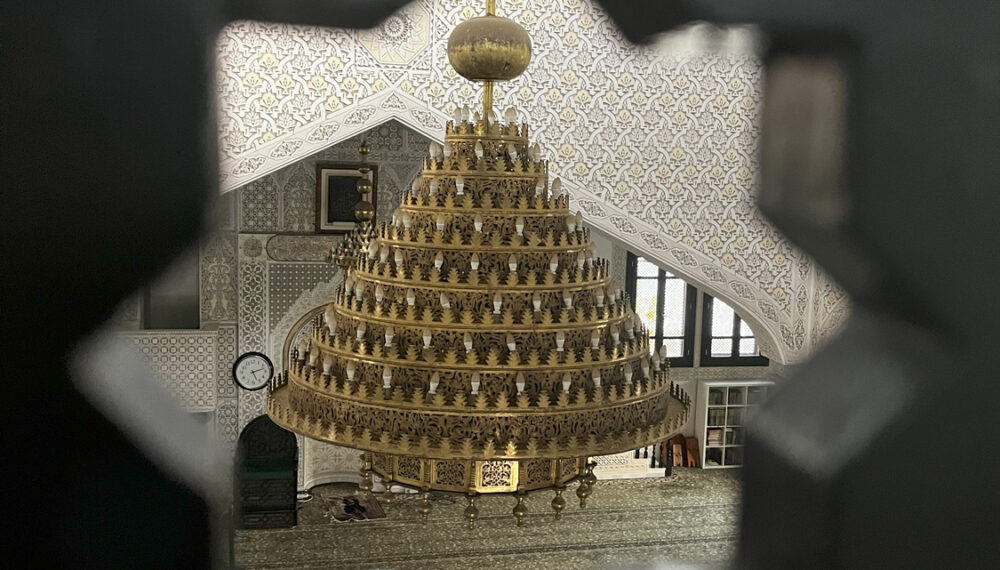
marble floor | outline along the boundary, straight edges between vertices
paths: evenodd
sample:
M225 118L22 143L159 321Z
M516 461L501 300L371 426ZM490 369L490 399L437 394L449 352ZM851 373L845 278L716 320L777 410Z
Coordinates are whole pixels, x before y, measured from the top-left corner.
M314 499L301 507L298 526L292 529L237 531L234 540L236 562L247 569L307 569L330 568L401 569L433 568L439 570L473 568L572 569L676 567L680 565L724 566L733 554L736 542L740 492L737 470L709 470L674 468L670 478L599 481L585 508L580 509L572 486L565 494L568 504L562 520L555 521L549 506L552 492L530 494L526 502L529 511L523 527L517 527L511 512L513 497L484 497L479 500L480 518L474 529L468 529L462 514L466 504L463 497L445 495L434 497L430 523L423 525L417 512L419 499L413 495L399 496L384 506L387 518L355 522L334 522L326 516L322 495L343 492L344 485L327 485L314 488Z

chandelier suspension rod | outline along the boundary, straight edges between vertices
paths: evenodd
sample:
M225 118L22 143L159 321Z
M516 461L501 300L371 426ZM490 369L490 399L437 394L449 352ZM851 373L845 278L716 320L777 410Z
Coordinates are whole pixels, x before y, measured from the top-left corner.
M485 80L484 83L483 110L483 119L487 127L487 133L488 131L490 111L493 106L493 80ZM495 0L486 0L486 14L489 16L495 16Z

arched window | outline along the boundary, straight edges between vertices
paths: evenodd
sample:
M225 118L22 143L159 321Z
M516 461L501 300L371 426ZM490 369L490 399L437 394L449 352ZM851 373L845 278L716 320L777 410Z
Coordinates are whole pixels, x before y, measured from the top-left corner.
M689 367L694 365L694 335L697 291L680 278L629 252L626 269L626 290L632 302L635 311L649 331L651 350L657 351L664 345L672 367Z
M726 303L689 285L681 278L630 252L627 258L625 287L636 313L649 331L651 350L658 350L664 345L672 367L691 367L695 365L695 352L699 352L697 366L769 366L769 359L760 355L754 333L746 322ZM697 316L699 294L703 299L700 307L702 316ZM696 340L696 322L701 323L701 332Z
M704 297L702 324L700 366L768 366L769 360L758 353L758 346L753 332L749 326L730 306L706 293Z

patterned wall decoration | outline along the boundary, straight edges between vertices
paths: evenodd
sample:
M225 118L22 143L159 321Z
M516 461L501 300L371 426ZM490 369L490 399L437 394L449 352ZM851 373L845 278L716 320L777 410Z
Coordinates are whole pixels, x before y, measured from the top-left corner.
M215 412L216 416L216 433L220 440L229 445L231 450L235 448L235 444L238 439L239 433L239 404L237 398L228 398L224 399L220 399Z
M263 246L269 236L254 234L239 236L239 262L238 266L239 284L238 325L238 353L250 351L265 351L267 339L268 269ZM264 411L264 391L249 392L240 390L238 412L238 431Z
M269 258L275 261L303 261L326 262L331 252L342 239L341 235L319 235L309 236L275 235L268 239L265 247Z
M216 232L201 246L200 261L200 318L202 322L235 321L237 317L237 291L236 236L231 232Z
M185 409L191 412L210 412L216 409L216 331L137 331L120 333L122 337L132 342L149 362L150 366L164 381L164 385L178 398Z
M419 171L419 166L427 151L429 139L395 120L389 120L293 164L270 173L240 189L241 231L286 233L313 232L315 224L316 163L324 161L343 162L355 162L359 159L358 148L362 139L366 139L371 149L369 160L378 166L378 180L377 219L386 219L398 204L404 188L408 187ZM276 236L282 249L277 254L286 258L299 242L290 236ZM311 236L309 241L303 240L302 245L309 246L321 240L337 239L330 236ZM272 254L270 241L268 247L272 259L278 259Z
M238 429L237 433L241 433L248 423L260 416L265 414L266 390L260 390L256 391L241 391L238 401Z
M216 427L216 433L225 443L234 444L238 436L238 390L232 378L231 367L238 355L237 328L236 324L219 324L216 333L217 363L216 382L217 404L215 417Z
M299 488L308 489L317 485L332 482L359 482L361 464L359 451L330 444L307 438L303 438L304 443L303 448L303 478Z
M275 232L279 230L278 215L278 193L275 180L268 178L252 181L238 195L240 212L239 227L241 232Z
M305 315L317 308L330 302L343 278L343 274L338 270L329 281L320 281L310 290L303 292L287 309L277 323L272 322L268 354L272 355L276 365L285 367L287 363L284 352L284 344L296 323ZM311 327L306 326L300 328L297 338L302 334L311 333ZM297 339L290 346L297 346Z
M430 45L430 31L431 17L425 6L413 3L392 15L378 27L370 30L362 30L358 32L358 41L363 50L362 57L374 59L377 64L389 66L407 66L414 63L415 58Z
M237 329L235 324L218 325L216 342L217 348L218 365L217 372L217 393L219 398L237 398L237 388L233 380L231 368L238 356Z
M652 477L663 476L664 469L653 469L649 467L650 463L650 458L636 458L633 451L610 455L598 456L593 458L597 465L593 470L599 481L629 478Z
M627 259L628 250L618 244L614 244L612 248L612 255L610 260L611 264L611 277L617 282L624 285L626 283Z
M299 297L304 293L311 290L321 283L328 283L339 270L336 266L328 263L271 263L269 271L269 286L270 292L268 309L269 317L269 333L274 334L274 327L282 318ZM297 318L303 315L293 315Z
M831 340L842 327L850 313L851 303L845 292L828 279L815 290L813 298L814 325L812 344L817 347Z
M541 136L539 142L592 224L735 306L747 319L777 361L798 361L809 351L813 337L810 309L800 310L799 291L811 296L810 284L821 287L826 278L813 279L816 268L763 218L753 203L761 94L761 65L745 47L723 52L676 51L628 46L603 12L587 0L565 0L543 4L506 0L499 11L526 26L534 41L534 57L521 78L497 88L497 107L514 104ZM457 104L477 105L479 91L448 66L445 47L449 31L460 21L479 14L480 7L456 0L417 0L399 18L368 32L237 22L228 27L219 38L220 141L223 190L236 188L393 117L434 139ZM240 219L254 219L254 209L244 207ZM425 20L430 28L426 48L422 27Z

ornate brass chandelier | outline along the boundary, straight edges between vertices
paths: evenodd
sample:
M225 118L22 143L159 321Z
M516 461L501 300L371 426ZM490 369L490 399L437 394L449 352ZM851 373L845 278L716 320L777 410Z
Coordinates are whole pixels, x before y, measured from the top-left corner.
M607 260L595 258L589 232L579 212L572 214L558 178L549 181L548 164L511 107L497 120L492 101L492 81L512 79L526 68L531 50L527 32L513 21L495 16L492 1L487 1L487 15L461 23L449 38L448 57L460 75L485 84L483 115L461 108L447 125L444 144L432 143L421 172L388 223L366 230L363 219L354 245L346 245L333 256L350 269L309 344L300 348L287 371L269 386L268 413L277 424L308 437L364 451L361 492L370 493L375 473L387 484L407 485L423 492L420 511L425 521L431 509L429 491L464 493L469 503L464 513L471 526L478 516L476 496L486 493L511 493L517 498L513 513L520 526L526 513L525 492L554 489L551 505L558 519L567 502L561 495L571 480L580 480L576 493L583 507L595 481L591 457L631 450L671 437L688 421L689 398L668 380L667 361L649 353L648 334L611 277Z

